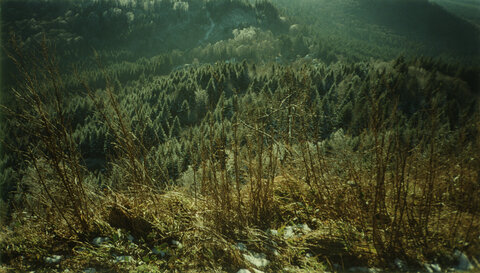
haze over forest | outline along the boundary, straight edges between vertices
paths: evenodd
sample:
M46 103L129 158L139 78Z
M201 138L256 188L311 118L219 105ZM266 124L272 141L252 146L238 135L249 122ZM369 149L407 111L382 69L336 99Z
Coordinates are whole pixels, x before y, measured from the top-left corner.
M41 0L3 0L0 5L2 42L0 92L0 272L21 271L50 272L341 272L433 272L478 270L480 255L480 1L476 0Z

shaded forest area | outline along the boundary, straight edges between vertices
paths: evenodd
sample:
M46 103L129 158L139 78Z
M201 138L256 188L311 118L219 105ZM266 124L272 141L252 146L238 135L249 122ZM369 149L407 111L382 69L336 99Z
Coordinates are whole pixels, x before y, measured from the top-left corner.
M434 264L442 268L472 269L480 253L480 96L479 28L430 2L404 0L374 1L239 1L235 0L191 1L22 1L2 2L2 40L6 51L2 58L2 99L0 167L1 210L0 247L2 270L64 271L151 272L238 272L243 269L271 272L312 272L372 269L378 267L387 270L427 270ZM459 257L470 259L472 268L460 268Z

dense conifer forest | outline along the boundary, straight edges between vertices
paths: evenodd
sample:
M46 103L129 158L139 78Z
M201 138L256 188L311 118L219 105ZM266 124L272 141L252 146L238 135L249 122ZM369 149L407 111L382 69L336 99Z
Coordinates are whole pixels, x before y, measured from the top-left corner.
M4 0L0 4L2 25L0 145L0 272L382 272L435 272L479 270L480 251L480 23L475 0L254 0Z

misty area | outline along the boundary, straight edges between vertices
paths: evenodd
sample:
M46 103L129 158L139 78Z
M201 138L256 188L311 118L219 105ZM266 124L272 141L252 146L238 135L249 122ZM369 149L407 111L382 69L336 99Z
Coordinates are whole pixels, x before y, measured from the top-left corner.
M1 0L0 5L1 20L0 127L0 272L223 272L242 273L281 272L480 272L480 0Z

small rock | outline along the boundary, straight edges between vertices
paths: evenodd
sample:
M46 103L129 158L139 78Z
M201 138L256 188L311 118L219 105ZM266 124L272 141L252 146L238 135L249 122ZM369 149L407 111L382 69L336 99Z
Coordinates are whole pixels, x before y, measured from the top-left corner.
M59 263L61 261L62 257L63 256L57 255L53 255L50 257L45 257L44 259L46 263Z
M94 268L87 268L83 270L82 273L96 273L96 269Z
M295 235L294 231L292 226L288 226L286 227L285 228L283 234L284 238L287 239L294 237Z
M269 263L270 262L266 259L266 255L262 253L255 253L254 252L247 254L243 254L244 258L249 262L255 266L259 268L261 268L266 267Z
M236 248L241 251L247 251L247 247L246 246L244 243L239 242L238 244L237 242Z
M458 263L456 269L462 271L466 271L473 270L474 268L474 267L470 262L467 256L463 253L458 250L455 250L454 255L455 258L456 256Z
M99 246L104 243L107 242L108 242L111 240L107 237L97 237L93 239L92 242L95 246Z

